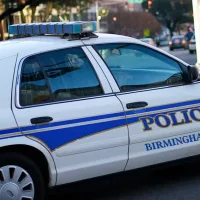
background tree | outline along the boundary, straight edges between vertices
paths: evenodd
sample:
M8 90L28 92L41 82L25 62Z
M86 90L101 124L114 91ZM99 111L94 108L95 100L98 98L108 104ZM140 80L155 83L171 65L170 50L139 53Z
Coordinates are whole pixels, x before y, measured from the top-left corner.
M2 2L5 6L5 10L0 14L0 25L1 39L4 40L4 19L8 17L10 17L11 22L12 24L12 20L11 15L16 12L19 12L20 10L22 17L22 21L24 21L24 17L22 12L21 11L27 6L35 7L39 5L41 3L46 3L49 1L47 0L2 0Z
M191 22L193 21L192 10L192 1L190 0L145 0L142 5L145 10L150 12L164 25L169 29L171 36L173 35L174 29L175 31L177 25L182 23Z
M106 19L109 25L109 32L118 34L125 35L133 37L138 38L144 37L144 29L148 29L150 33L149 37L154 37L155 33L160 32L161 30L161 25L156 18L151 13L145 12L129 12L122 9L117 9L119 10L115 13L110 12L107 18Z
M57 6L58 7L64 9L62 8L66 8L78 6L78 7L80 13L84 11L92 0L80 0L82 1L76 0L0 0L0 4L2 3L4 6L4 11L0 13L0 27L1 39L4 39L4 19L10 17L11 24L12 22L11 15L17 12L21 12L22 22L25 22L25 19L22 10L27 6L29 6L31 8L32 12L32 21L34 21L36 7L41 4L46 4L46 10L44 16L45 19L42 21L46 21L53 7Z

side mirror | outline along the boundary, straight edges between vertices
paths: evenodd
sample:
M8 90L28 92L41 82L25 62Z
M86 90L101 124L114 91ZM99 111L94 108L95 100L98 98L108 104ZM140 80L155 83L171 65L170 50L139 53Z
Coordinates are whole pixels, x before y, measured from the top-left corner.
M197 80L199 76L199 71L197 67L195 66L193 66L189 65L188 68L188 80L190 83Z

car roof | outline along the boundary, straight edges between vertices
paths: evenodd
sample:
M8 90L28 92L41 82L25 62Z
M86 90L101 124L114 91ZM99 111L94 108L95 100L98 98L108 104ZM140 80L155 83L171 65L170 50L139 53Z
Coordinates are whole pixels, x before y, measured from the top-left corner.
M30 52L34 50L34 51L39 52L43 50L44 49L48 50L48 48L51 49L55 49L60 47L58 46L62 46L64 45L65 47L78 46L86 44L96 44L100 43L119 42L124 42L132 40L132 42L139 43L140 43L140 41L136 39L124 36L119 35L109 34L98 33L98 38L93 38L86 40L78 40L70 41L67 39L62 39L61 36L35 36L23 38L13 39L11 39L7 41L0 42L0 50L1 48L0 55L0 59L8 57L19 54L19 53Z
M130 37L119 35L112 34L98 33L94 33L99 37L97 38L86 39L70 41L67 39L62 39L61 36L35 36L23 38L15 39L11 39L7 41L0 42L0 59L8 58L12 56L18 56L17 63L19 63L21 59L22 59L28 56L42 52L45 52L53 50L62 49L66 48L71 47L86 45L90 45L112 43L130 43L139 44L143 46L147 46L149 48L155 49L155 50L174 58L176 60L183 63L184 64L188 64L183 61L169 54L163 50L157 48L149 45L145 43L140 40Z

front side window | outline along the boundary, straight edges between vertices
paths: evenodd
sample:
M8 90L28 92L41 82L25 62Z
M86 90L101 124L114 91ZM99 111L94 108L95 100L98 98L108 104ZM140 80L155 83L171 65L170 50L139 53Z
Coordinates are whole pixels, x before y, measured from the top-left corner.
M144 89L163 86L174 85L179 84L183 82L184 76L182 70L177 62L170 58L164 55L149 48L140 45L128 44L101 44L94 46L95 50L99 53L107 65L119 86L121 91L128 91L140 89Z
M20 103L22 106L26 106L48 102L51 100L51 96L50 91L48 87L43 73L35 56L34 56L25 60L23 64L21 76L20 89Z

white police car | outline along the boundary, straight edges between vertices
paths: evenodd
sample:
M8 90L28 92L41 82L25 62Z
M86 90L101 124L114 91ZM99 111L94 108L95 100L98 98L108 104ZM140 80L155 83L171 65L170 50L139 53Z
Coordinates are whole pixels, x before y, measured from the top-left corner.
M192 54L195 52L196 52L196 41L195 36L194 34L189 42L189 46L188 50L189 48L189 53Z
M199 154L200 142L200 86L197 69L170 55L138 40L123 36L93 33L96 24L92 22L75 22L73 23L53 23L16 25L10 26L10 33L14 35L13 39L0 43L0 84L1 97L0 104L0 200L43 200L46 188L90 178L175 160Z

